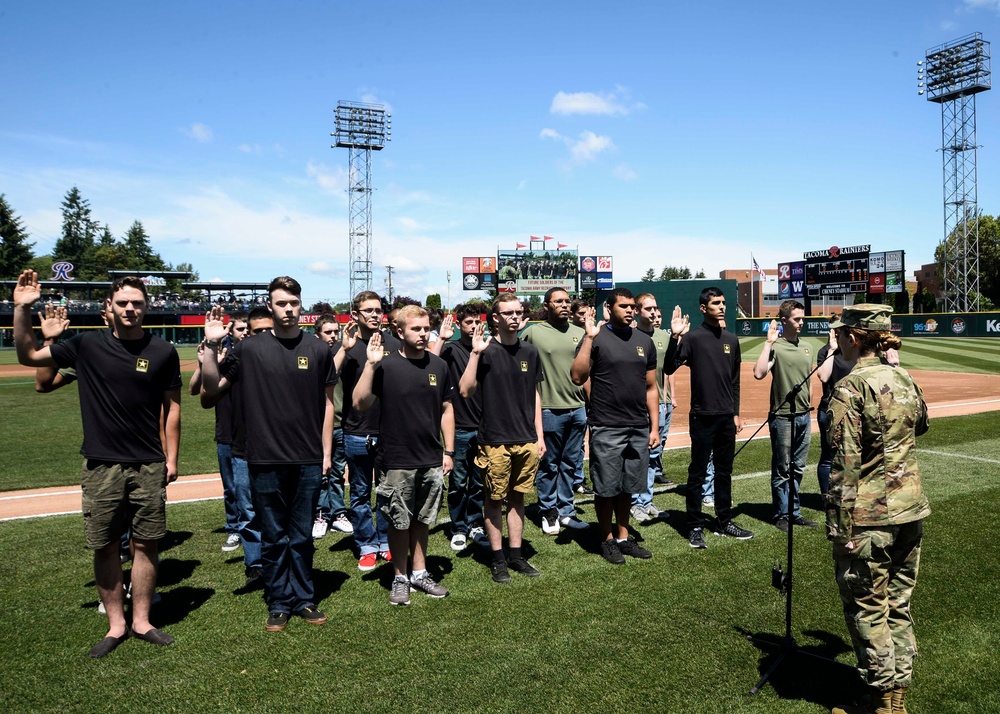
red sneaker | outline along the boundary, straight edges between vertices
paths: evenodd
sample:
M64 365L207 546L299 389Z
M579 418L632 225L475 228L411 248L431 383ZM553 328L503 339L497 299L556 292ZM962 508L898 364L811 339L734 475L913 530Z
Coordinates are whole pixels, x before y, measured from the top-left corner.
M369 554L362 555L358 562L358 567L360 571L370 571L375 569L377 561L376 553L367 553Z
M390 551L386 550L388 551L383 551L379 553L379 557L383 560L387 562L392 562L392 557Z

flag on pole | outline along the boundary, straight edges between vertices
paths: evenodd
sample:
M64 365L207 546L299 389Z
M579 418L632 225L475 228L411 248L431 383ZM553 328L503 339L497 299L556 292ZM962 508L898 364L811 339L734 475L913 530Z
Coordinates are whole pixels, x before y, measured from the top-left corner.
M766 278L766 274L760 267L758 263L752 255L752 268L755 273L759 273L762 279Z
M527 245L526 244L518 243L516 245L516 249L522 249L527 248Z
M559 243L557 243L557 249L562 249L567 247L567 244Z
M554 238L550 236L543 236L543 239L544 241L553 240Z
M530 240L533 241L541 241L542 239L536 236L529 236Z

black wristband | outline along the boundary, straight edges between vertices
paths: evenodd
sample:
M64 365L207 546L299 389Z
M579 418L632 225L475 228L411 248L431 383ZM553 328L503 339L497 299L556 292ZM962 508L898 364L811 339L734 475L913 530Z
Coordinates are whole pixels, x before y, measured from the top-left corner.
M457 452L453 451L445 450L444 452L444 456L446 456L454 458Z

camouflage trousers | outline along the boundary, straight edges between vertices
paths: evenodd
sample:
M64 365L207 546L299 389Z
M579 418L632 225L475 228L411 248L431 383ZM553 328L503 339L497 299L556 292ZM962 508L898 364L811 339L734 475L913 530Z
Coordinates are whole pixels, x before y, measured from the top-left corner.
M910 603L918 572L922 533L922 520L900 525L855 529L852 538L856 547L852 553L844 554L834 551L836 577L843 605L846 622L858 660L859 671L866 684L883 691L910 685L916 647Z

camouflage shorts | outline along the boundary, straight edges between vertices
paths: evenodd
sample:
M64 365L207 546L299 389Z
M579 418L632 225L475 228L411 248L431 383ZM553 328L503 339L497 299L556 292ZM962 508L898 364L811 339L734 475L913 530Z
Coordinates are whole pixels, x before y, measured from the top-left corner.
M398 530L408 530L414 517L421 523L431 525L435 523L442 503L444 491L444 480L442 467L438 467L415 469L390 469L380 472L376 491L378 508L385 516L392 527Z
M140 463L112 463L86 459L81 473L82 503L88 549L97 550L119 541L126 529L131 529L131 536L138 540L158 540L166 535L165 513L166 491L166 471L164 462Z

